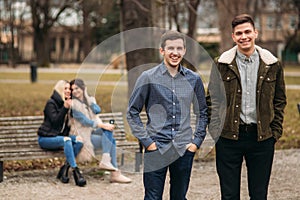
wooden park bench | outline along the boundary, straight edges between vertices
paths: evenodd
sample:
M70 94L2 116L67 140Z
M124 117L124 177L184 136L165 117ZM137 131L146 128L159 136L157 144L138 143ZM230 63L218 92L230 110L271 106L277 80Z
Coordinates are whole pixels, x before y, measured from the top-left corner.
M37 141L37 131L39 127L43 121L43 116L20 116L18 117L0 117L0 182L4 181L3 180L3 161L14 160L30 160L35 159L46 158L65 157L62 150L53 151L41 149ZM99 114L99 116L103 122L109 122L110 119L114 119L116 127L114 131L114 136L116 140L118 152L119 154L121 151L121 165L125 164L124 163L124 152L127 150L137 150L139 147L138 142L134 141L127 141L123 118L123 115L120 111L115 113L103 113Z

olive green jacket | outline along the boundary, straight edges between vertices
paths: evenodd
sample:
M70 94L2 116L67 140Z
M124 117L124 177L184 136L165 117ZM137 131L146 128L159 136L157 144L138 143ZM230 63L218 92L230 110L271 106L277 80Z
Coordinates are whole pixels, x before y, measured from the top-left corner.
M239 71L237 65L235 57L236 57L237 45L231 49L225 52L219 57L215 59L215 64L212 68L210 78L208 89L207 103L209 107L209 132L215 140L220 136L229 139L238 140L239 134L239 130L242 94L242 90ZM282 126L284 114L284 109L286 105L286 95L283 69L277 58L272 55L269 51L257 46L256 47L260 57L260 61L257 78L256 99L257 123L258 141L262 141L274 136L277 140L281 137L283 130Z

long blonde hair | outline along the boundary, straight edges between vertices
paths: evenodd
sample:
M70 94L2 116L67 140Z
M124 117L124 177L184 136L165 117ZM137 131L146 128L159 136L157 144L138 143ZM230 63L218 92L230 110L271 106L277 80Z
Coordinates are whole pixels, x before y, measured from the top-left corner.
M65 97L64 90L66 84L70 82L66 80L59 80L55 85L53 89L60 95L63 101L65 101Z

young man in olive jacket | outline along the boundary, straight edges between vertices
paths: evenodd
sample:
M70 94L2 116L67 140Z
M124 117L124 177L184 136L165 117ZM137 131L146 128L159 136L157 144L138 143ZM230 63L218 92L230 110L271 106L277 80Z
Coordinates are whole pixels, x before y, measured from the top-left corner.
M209 132L217 142L216 145L216 165L220 183L222 199L227 199L236 200L240 199L240 188L241 170L243 159L245 159L248 177L248 188L250 199L267 199L267 195L274 153L274 144L282 136L282 126L286 99L283 69L277 58L268 51L254 44L258 34L251 16L244 14L235 17L232 22L232 38L236 45L231 49L225 52L215 60L215 64L212 68L208 93L208 101L210 116Z

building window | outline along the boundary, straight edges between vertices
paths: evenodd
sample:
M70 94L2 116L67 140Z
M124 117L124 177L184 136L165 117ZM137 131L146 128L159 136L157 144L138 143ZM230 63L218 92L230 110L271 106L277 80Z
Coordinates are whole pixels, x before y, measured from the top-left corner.
M274 17L273 16L269 16L268 15L266 24L268 29L273 30L274 29L275 21Z
M60 39L60 48L62 52L64 51L65 47L65 39L66 38L62 37Z
M268 16L267 19L266 23L267 29L272 30L276 29L277 30L281 30L282 28L282 19L280 17L276 16Z
M282 28L282 20L283 19L279 18L275 21L276 25L275 23L276 27L276 29L279 30L283 29Z
M69 48L70 52L73 52L74 50L74 40L75 39L71 38L69 40Z
M261 26L259 17L256 17L254 20L255 28L258 30L260 30Z
M291 29L295 30L297 27L297 21L296 16L290 16L289 27Z
M51 44L50 51L55 52L56 50L56 38L51 38Z

